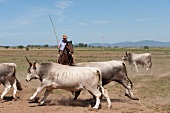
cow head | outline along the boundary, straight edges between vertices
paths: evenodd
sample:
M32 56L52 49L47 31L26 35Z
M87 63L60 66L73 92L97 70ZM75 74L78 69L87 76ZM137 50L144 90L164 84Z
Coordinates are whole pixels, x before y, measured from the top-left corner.
M122 57L122 60L130 61L131 57L131 53L127 53L127 52L126 50L126 55Z
M32 64L27 58L26 56L26 58L29 64L29 69L28 67L27 74L26 81L31 81L33 79L39 79L39 76L37 74L37 66L36 68L37 63L34 61Z

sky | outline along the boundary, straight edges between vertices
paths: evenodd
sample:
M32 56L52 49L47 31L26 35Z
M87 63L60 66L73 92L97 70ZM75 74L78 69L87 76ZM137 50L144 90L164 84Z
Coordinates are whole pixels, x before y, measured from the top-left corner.
M170 42L170 0L0 0L0 45L4 46L33 45L42 45L46 44L51 45L58 45L58 42L62 39L62 35L65 34L68 36L68 40L72 40L73 44L82 43L86 44L93 43L116 43L121 42L130 41L134 42L144 40L152 40L166 42ZM49 15L50 15L54 25L57 36L56 38L54 31Z

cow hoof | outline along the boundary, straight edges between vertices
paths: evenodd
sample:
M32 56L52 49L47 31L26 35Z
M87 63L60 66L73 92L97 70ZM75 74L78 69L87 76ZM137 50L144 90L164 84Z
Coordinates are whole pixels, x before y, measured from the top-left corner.
M29 97L28 101L34 101L34 99L30 99Z
M125 96L129 97L129 94L125 93Z
M92 108L95 110L101 109L103 107L101 105L97 106L96 105Z
M29 101L33 101L34 99L34 97L30 97L29 100Z
M112 109L112 105L108 105L109 110L111 107Z
M138 100L140 99L136 97L132 97L133 100Z
M14 98L14 101L17 101L17 98Z
M39 106L43 106L44 104L44 102L41 102L37 105Z
M31 98L27 100L33 102L38 103L38 102L40 98L38 97L36 97L32 99Z
M90 107L89 106L88 111L97 111L99 109L95 107Z
M129 94L125 93L125 97L126 96L131 99L134 100L139 100L139 98L135 97L131 97Z
M97 109L92 108L88 108L88 111L96 111L97 113Z
M99 108L97 107L93 107L93 109L97 110Z
M27 99L27 101L31 101L33 100Z

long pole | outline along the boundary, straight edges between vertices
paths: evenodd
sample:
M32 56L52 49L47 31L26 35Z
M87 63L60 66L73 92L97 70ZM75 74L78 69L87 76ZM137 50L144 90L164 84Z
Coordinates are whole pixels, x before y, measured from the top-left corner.
M103 42L103 53L104 51L104 36L102 37L103 41L102 44Z
M57 43L59 46L58 39L56 33L56 31L52 20L50 14L49 16L54 30L55 37L56 36Z
M56 32L53 22L50 15L49 16L54 30L55 37L56 36L57 43L59 46L59 44ZM56 62L58 62L58 59L59 55L57 55L57 59ZM58 46L57 47L58 49Z

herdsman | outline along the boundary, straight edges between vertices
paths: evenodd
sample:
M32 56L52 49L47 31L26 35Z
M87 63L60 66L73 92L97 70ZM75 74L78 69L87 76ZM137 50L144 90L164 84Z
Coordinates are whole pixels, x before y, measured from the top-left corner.
M62 61L63 52L68 41L67 40L68 36L67 38L67 35L63 35L63 38L60 42L58 46L59 51L58 52L58 63L62 64L62 62L61 59ZM69 53L68 55L71 55L70 56L68 56L68 61L70 57L71 56L72 62L71 66L72 65L76 64L75 63L73 56L74 55Z

